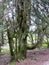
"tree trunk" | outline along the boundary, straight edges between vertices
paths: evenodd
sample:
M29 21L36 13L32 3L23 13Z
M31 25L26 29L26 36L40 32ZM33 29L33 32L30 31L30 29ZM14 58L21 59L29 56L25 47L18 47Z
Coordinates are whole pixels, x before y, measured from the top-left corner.
M20 54L22 54L23 56L26 57L26 45L27 43L26 40L28 40L26 39L27 38L27 34L28 34L28 29L29 28L27 23L29 23L29 19L30 19L30 0L27 1L27 0L18 0L16 1L16 9L17 9L17 12L16 13L17 13L17 23L20 26L18 28L20 29L18 31L19 34L17 34L18 36L19 43L18 43L19 44L19 47L18 48L19 50L18 50L20 52ZM28 21L28 22L27 21Z
M13 38L11 36L9 28L7 31L8 37L9 45L11 57L12 60L15 58L13 46Z
M0 54L1 52L1 45L0 47Z
M18 49L17 44L17 35L16 37L15 40L16 38L15 43L15 60L17 61L18 60L17 57L18 50L17 47Z

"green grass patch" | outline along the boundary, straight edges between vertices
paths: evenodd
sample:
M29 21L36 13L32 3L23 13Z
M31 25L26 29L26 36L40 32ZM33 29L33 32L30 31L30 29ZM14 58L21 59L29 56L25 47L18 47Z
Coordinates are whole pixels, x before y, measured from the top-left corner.
M4 54L9 53L10 53L10 50L8 49L3 49L2 48L1 53L6 53Z
M17 62L14 61L10 62L10 65L15 65L15 63Z
M33 45L31 44L26 44L28 45L26 46L31 48Z
M44 43L42 45L43 49L44 48L48 46L48 44Z

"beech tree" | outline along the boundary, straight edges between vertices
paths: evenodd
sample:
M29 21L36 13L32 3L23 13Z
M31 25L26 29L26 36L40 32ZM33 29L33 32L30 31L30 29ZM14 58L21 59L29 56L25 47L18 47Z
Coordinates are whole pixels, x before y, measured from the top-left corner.
M30 39L28 40L31 40L32 45L33 45L31 49L34 49L41 46L44 40L44 36L46 36L49 42L49 1L47 0L3 0L2 5L1 3L2 7L0 11L1 12L2 12L0 16L0 21L1 21L2 18L3 20L3 22L0 22L0 23L1 27L0 25L1 29L0 27L1 31L2 43L4 43L4 32L7 32L8 42L10 50L11 57L14 59L18 60L20 58L26 58L26 54L28 46L27 48L27 36L28 38L30 34ZM35 42L32 41L34 41L33 37L34 38L33 34L34 36L35 34ZM37 41L36 38L36 34L37 36ZM3 26L4 30L2 28ZM32 27L32 31L31 29ZM0 46L1 48L1 44Z

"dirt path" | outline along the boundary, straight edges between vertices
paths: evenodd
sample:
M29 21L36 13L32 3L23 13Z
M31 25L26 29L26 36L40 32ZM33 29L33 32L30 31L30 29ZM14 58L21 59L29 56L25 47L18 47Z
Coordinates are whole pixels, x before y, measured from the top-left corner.
M0 54L0 65L8 65L10 61L10 55L6 54Z
M23 60L20 61L15 64L18 65L49 65L49 49L44 49L40 50L36 51L38 50L28 50L27 53L27 59ZM10 55L6 54L0 54L0 65L8 65L10 61Z
M18 63L15 64L18 65L49 65L49 49L42 49L44 50L40 50L36 51L34 50L29 51L28 49L27 55L27 59L23 60Z

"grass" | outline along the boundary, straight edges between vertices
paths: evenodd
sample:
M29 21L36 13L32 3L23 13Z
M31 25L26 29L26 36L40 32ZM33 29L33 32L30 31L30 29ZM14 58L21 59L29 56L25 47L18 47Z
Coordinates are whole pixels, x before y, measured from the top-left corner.
M7 54L5 53L10 54L10 50L8 49L2 49L1 52L3 54ZM15 65L15 61L11 61L13 62L10 62L10 65Z
M17 62L14 61L10 62L10 65L15 65L15 63Z
M3 49L2 48L1 53L7 54L5 53L9 54L10 52L11 51L7 49Z
M28 47L32 47L34 45L30 44L27 44Z
M44 48L46 48L48 45L45 43L43 43L42 46Z

